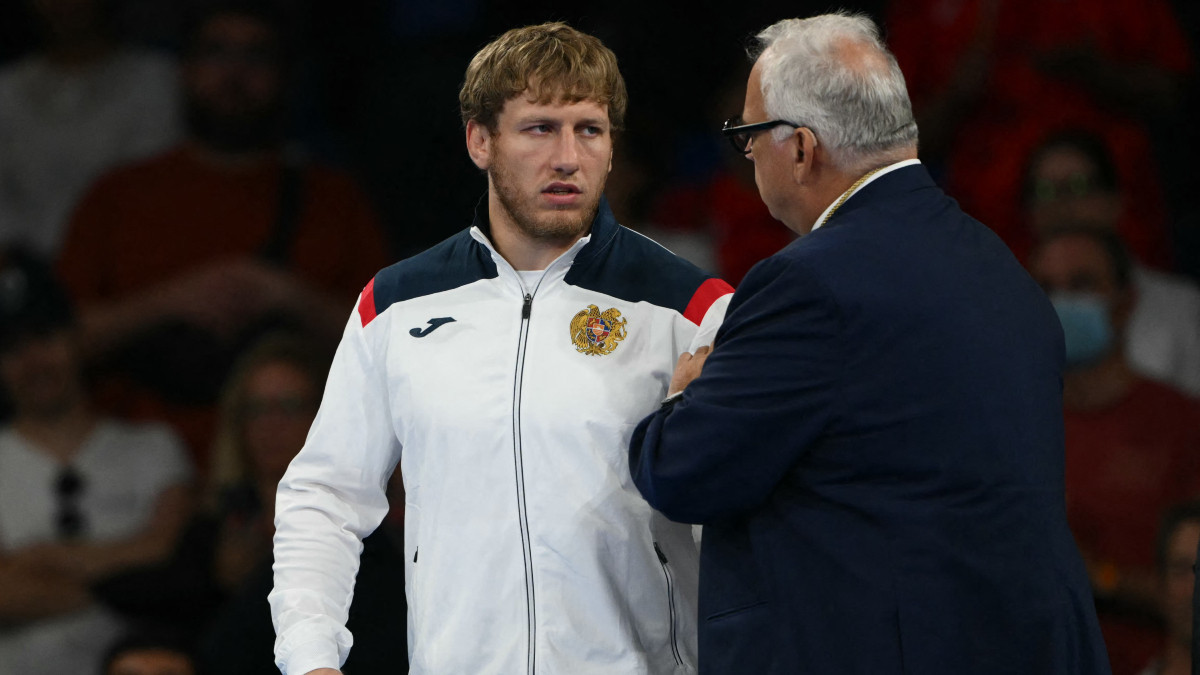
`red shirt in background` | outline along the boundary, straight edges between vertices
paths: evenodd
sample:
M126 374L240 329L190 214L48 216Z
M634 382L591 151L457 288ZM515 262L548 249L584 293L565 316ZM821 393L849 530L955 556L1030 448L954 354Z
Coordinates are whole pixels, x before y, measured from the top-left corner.
M1021 179L1029 153L1051 132L1075 127L1099 134L1110 146L1128 203L1119 229L1135 255L1147 264L1167 268L1172 264L1163 194L1147 134L1140 121L1119 111L1113 103L1097 99L1082 87L1051 76L1038 66L1039 59L1060 49L1089 46L1111 61L1127 65L1150 65L1181 76L1190 70L1189 49L1168 4L1162 0L1001 0L996 21L995 46L982 97L956 131L947 160L947 188L965 210L995 230L1023 260L1033 241L1022 219ZM893 3L888 22L888 41L905 75L915 109L920 109L948 87L955 69L977 38L976 31L986 0L905 0Z
M748 271L758 262L776 253L791 242L796 237L785 225L771 216L753 183L747 184L728 172L722 171L702 187L677 187L670 190L654 204L651 221L665 227L687 231L708 231L713 236L718 275L736 287Z
M1110 562L1121 568L1154 569L1157 534L1161 517L1169 507L1200 495L1200 402L1163 385L1140 379L1123 400L1108 409L1085 412L1065 411L1066 488L1068 519L1080 548L1094 559ZM1101 614L1101 624L1112 661L1114 675L1135 674L1160 651L1165 637L1159 632Z
M218 169L181 147L156 157L109 172L94 184L75 211L59 263L61 277L78 305L123 299L210 264L257 255L276 226L283 163L278 158L237 170ZM309 165L303 171L300 206L286 268L300 279L343 300L349 316L358 292L388 260L383 236L365 196L347 176L327 168ZM213 407L171 404L146 391L111 382L101 388L101 402L110 412L135 419L163 419L176 426L189 444L202 469L212 437Z

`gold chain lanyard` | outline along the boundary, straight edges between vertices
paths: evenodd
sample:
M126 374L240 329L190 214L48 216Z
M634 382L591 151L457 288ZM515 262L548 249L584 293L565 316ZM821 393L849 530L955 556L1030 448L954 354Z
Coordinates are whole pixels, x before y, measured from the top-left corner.
M818 227L823 227L829 220L851 195L870 178L881 171L885 167L881 167L870 171L859 178L856 182L852 184L848 190L843 193L822 221Z

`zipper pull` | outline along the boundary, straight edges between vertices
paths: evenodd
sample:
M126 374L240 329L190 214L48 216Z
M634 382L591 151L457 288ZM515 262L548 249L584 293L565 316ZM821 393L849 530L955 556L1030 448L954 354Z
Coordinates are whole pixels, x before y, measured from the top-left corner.
M532 295L526 294L524 297L524 302L522 310L522 320L528 320L531 315Z
M661 564L665 565L669 563L665 555L659 546L658 542L654 542L653 545L658 558Z

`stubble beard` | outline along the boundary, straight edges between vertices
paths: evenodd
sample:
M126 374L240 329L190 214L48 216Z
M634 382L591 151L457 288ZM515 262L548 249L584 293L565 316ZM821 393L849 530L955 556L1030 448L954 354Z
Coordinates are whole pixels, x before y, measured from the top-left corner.
M576 239L586 231L597 213L603 186L602 181L599 189L589 194L581 209L545 210L538 207L536 195L523 195L504 163L497 160L493 165L490 175L499 203L522 234L531 240L558 243L567 243Z

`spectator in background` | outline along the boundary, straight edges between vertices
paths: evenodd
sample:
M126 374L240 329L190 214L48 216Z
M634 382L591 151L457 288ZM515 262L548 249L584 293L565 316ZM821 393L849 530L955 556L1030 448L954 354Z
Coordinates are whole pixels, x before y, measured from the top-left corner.
M1102 138L1086 132L1070 131L1050 136L1037 147L1029 159L1024 178L1024 200L1027 222L1035 237L1040 237L1058 227L1076 227L1117 233L1121 217L1132 199L1122 191L1119 176ZM1124 348L1131 367L1140 374L1171 385L1195 396L1200 396L1200 290L1189 279L1160 271L1135 262L1131 270L1132 293L1136 296L1126 330Z
M185 640L173 635L156 632L139 632L124 637L111 646L103 661L99 675L196 675L196 665L190 649Z
M1120 228L1139 260L1166 269L1173 265L1167 234L1163 193L1145 125L1169 112L1181 99L1181 84L1191 68L1189 50L1167 0L906 0L893 2L889 22L889 41L907 77L915 111L922 129L922 155L926 162L945 165L944 183L968 213L990 225L1022 259L1033 243L1020 218L1019 199L1022 163L1039 140L1056 129L1082 127L1098 132L1113 150L1125 190L1137 207Z
M108 31L114 0L25 0L35 11L45 39L40 51L0 70L0 243L20 243L51 259L58 254L71 209L94 179L114 165L158 153L179 139L177 68L168 57L121 46Z
M209 448L214 399L238 350L268 327L288 326L305 331L333 346L345 323L345 307L387 258L382 237L366 199L346 175L291 158L283 151L282 121L286 67L281 18L264 3L225 2L207 7L190 28L183 65L189 138L167 153L107 174L94 185L76 211L59 267L80 308L83 339L90 356L107 367L102 399L113 411L137 418L164 418L178 426L195 451Z
M273 583L271 548L276 488L289 463L303 445L318 406L328 365L308 343L293 336L269 336L243 355L221 396L213 462L211 501L216 505L217 533L212 572L229 597L201 643L201 660L211 672L229 675L277 675L273 654L275 636L267 599ZM356 645L347 663L347 672L400 673L407 662L406 619L403 579L402 536L386 520L365 542L357 589L349 615Z
M1160 604L1167 635L1167 641L1159 657L1141 671L1140 675L1192 675L1193 594L1195 583L1193 568L1197 560L1197 550L1200 545L1200 502L1192 501L1172 507L1166 512L1162 520L1156 549Z
M251 570L270 559L276 489L291 460L303 445L316 412L328 364L306 343L291 336L269 337L249 351L234 370L221 396L211 475L210 504L215 506L220 526L215 569L220 586L228 591L237 589Z
M1135 302L1129 257L1114 233L1090 228L1051 232L1032 253L1030 273L1045 288L1061 318L1065 340L1067 365L1063 383L1068 521L1088 565L1114 675L1133 675L1159 650L1163 637L1156 627L1159 593L1154 567L1154 536L1160 515L1170 506L1200 494L1200 403L1180 392L1137 375L1126 358L1123 339Z
M0 254L0 382L16 409L12 424L0 428L0 675L53 675L94 672L106 647L123 627L117 616L96 602L90 588L108 576L168 558L190 511L189 467L178 439L162 426L131 426L97 416L85 393L75 327L69 303L47 268L25 254L13 251Z
M744 157L733 153L722 143L720 149L721 165L700 185L679 184L669 189L655 202L650 220L664 231L699 232L711 237L716 264L714 272L735 286L756 263L776 253L795 238L793 233L772 217L759 195L755 181L752 163L744 161ZM713 127L741 110L747 73L739 71L735 79L724 87L712 119ZM659 230L650 235L666 244Z

